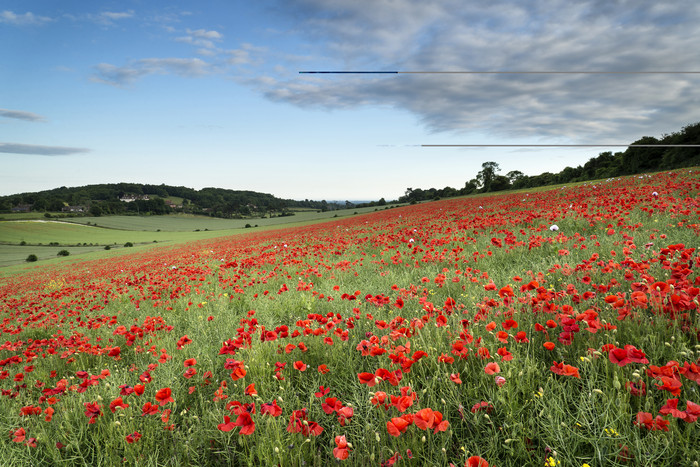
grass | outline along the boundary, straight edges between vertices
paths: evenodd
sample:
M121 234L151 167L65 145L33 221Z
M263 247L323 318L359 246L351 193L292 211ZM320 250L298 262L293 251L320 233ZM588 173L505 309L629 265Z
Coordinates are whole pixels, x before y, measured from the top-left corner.
M231 220L188 215L152 216L122 216L84 217L56 220L17 215L13 222L0 222L0 268L23 263L28 254L36 254L41 261L51 258L55 255L54 246L67 247L71 255L81 255L102 249L108 245L113 248L118 248L128 242L138 245L149 245L155 243L162 245L171 245L227 235L257 232L287 227L296 227L325 221L336 216L340 218L373 212L378 208L361 208L363 209L337 211L324 213L308 212L294 216L261 219ZM245 228L245 224L256 223L259 227ZM0 270L0 275L13 272L8 270ZM20 246L23 241L28 246Z
M521 195L446 200L304 226L215 237L177 246L123 248L113 257L48 265L0 279L4 345L0 346L0 412L0 457L10 465L346 465L462 465L478 456L497 466L577 466L685 465L700 457L698 423L659 412L674 397L681 412L700 402L698 383L679 371L699 358L697 303L697 219L685 211L698 195L698 178L684 172L676 177L662 174L650 180L613 180L601 188L532 192L525 206ZM621 351L626 344L640 350L648 362L613 363L610 346ZM636 423L641 412L668 423L668 431ZM659 388L661 370L680 383L677 395ZM256 425L251 434L241 434L242 426L225 426L225 416L244 425L244 411ZM348 459L338 461L333 452L341 435L350 443ZM402 415L412 418L402 434L393 437L389 427ZM554 361L576 367L578 377L553 372ZM263 405L274 401L283 410L280 416L263 414ZM422 430L420 420L436 421L437 411L447 424ZM101 412L90 425L85 404L99 404ZM633 305L632 292L643 288L647 306ZM626 384L644 382L647 393L633 396ZM173 399L159 406L156 394L169 387ZM142 416L145 403L155 403L160 413ZM303 410L308 423L294 424L294 412ZM109 405L120 397L129 406L111 411ZM315 421L324 429L319 434L303 433ZM351 407L353 416L342 420L337 411ZM144 384L141 396L126 390ZM499 372L488 374L489 364L499 364ZM136 432L142 437L131 444L127 437Z

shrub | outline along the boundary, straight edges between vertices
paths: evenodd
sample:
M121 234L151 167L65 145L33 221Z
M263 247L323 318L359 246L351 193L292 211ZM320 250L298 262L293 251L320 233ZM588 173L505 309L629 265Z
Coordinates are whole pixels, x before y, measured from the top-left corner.
M126 242L124 245L124 247L133 247L133 243L131 242Z
M109 250L111 249L110 245L106 245L104 248L105 250Z
M25 246L27 244L26 241L22 240L20 243L20 246Z
M36 262L38 259L38 257L34 254L30 254L26 259L27 262Z
M70 254L68 250L62 250L57 253L57 256L69 256Z
M252 227L251 224L247 223L246 225L245 223L245 228L250 228Z

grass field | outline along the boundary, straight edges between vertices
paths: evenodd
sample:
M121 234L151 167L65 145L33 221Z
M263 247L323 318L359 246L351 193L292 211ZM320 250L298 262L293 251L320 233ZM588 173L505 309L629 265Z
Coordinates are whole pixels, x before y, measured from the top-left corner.
M680 171L535 192L451 199L290 228L244 230L242 235L202 232L213 237L189 243L122 248L113 255L87 260L70 257L0 278L1 345L0 353L0 457L5 465L267 465L300 466L352 465L565 466L691 466L700 456L700 333L699 178L697 172Z
M362 208L322 213L306 211L293 216L261 219L233 220L187 215L151 216L122 216L80 217L54 220L22 213L6 215L13 218L0 223L0 268L22 263L29 254L36 254L40 260L53 258L59 250L67 249L71 255L82 254L102 249L107 245L118 247L130 242L137 246L154 243L173 244L193 241L225 235L232 235L288 226L298 226L338 218L368 213L383 208ZM257 227L245 228L246 224L252 225ZM23 241L28 246L19 246ZM0 275L7 272L0 270Z

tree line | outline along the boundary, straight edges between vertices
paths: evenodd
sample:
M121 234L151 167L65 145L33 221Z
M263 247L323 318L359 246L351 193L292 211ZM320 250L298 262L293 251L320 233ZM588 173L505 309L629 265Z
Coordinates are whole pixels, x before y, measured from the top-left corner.
M498 164L491 161L483 163L480 171L460 189L449 187L438 189L408 188L398 201L413 203L421 201L464 195L578 182L656 171L700 166L700 148L687 146L700 144L700 122L685 127L680 131L658 138L646 136L630 144L652 147L629 147L623 152L604 152L592 158L582 166L568 167L557 173L546 172L533 176L529 176L517 170L502 175ZM686 147L666 147L669 145L682 145Z
M233 190L218 188L204 188L200 190L179 186L141 184L133 183L118 183L114 184L98 184L79 187L63 187L38 192L18 194L0 197L0 212L10 212L20 207L36 212L68 212L72 215L86 215L149 214L154 215L183 212L227 218L294 215L290 210L294 208L304 208L326 211L344 208L344 205L325 201L280 199L270 194L248 191ZM127 198L133 199L128 202L121 200Z

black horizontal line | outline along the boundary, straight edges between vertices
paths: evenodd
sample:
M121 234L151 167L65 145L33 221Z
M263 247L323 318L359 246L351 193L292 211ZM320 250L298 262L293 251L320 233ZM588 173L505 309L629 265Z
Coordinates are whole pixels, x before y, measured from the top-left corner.
M299 71L300 74L398 74L398 71Z
M633 148L637 147L642 148L646 148L659 147L663 148L676 147L700 147L700 145L664 144L653 145L651 144L421 144L420 147L629 147Z

